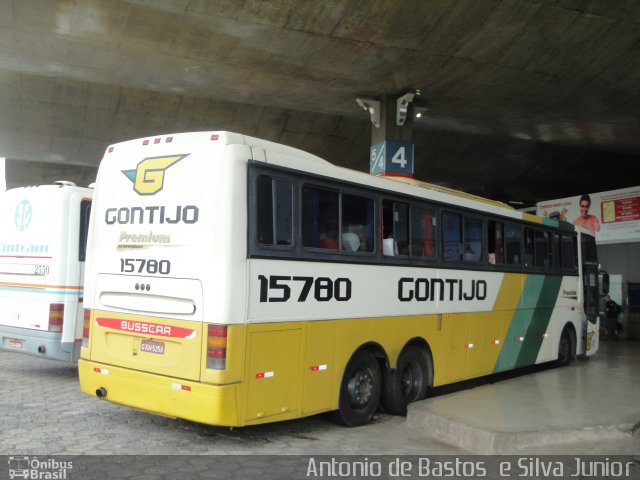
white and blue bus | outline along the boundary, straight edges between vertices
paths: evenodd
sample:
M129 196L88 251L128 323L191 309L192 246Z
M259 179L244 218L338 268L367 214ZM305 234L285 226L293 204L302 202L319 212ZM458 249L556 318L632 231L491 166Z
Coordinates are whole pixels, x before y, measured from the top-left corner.
M10 189L0 194L0 349L45 358L73 362L79 358L82 335L84 267L88 228L93 189L76 186L70 182L61 181L54 184Z

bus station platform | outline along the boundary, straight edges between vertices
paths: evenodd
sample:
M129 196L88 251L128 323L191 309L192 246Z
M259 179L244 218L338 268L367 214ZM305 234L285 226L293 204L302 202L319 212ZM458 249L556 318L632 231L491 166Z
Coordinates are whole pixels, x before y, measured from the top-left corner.
M413 431L477 454L570 454L581 453L604 454L640 454L640 341L605 340L600 342L599 351L588 359L580 358L568 367L556 368L537 368L524 374L485 379L475 386L465 385L435 389L435 395L409 406L406 423Z

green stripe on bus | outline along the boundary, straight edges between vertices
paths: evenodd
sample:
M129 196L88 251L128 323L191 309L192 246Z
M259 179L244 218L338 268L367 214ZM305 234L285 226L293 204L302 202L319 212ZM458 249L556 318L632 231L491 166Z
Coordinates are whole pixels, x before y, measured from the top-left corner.
M525 336L525 340L522 348L518 356L515 366L517 368L535 363L543 341L543 334L547 332L549 324L556 302L562 280L562 276L554 276L547 275L538 277L543 277L542 285L538 301Z
M547 329L559 290L562 276L528 275L525 281L524 289L516 310L513 314L502 348L495 365L494 372L498 372L535 363L542 342L542 335Z

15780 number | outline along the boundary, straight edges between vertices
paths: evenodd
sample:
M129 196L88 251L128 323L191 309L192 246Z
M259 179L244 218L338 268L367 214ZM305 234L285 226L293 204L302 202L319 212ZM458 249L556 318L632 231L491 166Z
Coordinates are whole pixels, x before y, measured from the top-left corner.
M171 268L171 263L167 260L143 259L135 259L128 258L124 259L120 259L121 272L126 273L139 273L158 274L169 275Z
M260 274L258 278L260 282L260 302L287 302L291 297L291 285L294 281L302 285L297 300L299 302L306 302L313 287L313 298L319 302L325 302L333 299L340 302L350 300L352 287L351 280L343 277L334 279L327 277L285 276L272 275L268 277Z

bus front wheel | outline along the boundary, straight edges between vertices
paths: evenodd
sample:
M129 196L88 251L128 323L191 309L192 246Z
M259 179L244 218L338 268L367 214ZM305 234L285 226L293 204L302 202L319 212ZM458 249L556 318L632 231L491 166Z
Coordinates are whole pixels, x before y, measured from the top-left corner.
M341 383L339 395L339 409L333 413L333 421L351 427L365 425L372 419L379 405L381 390L381 376L380 367L374 355L368 351L362 350L355 353L346 367Z
M426 395L430 383L431 373L430 363L426 353L416 346L409 346L403 350L398 359L397 368L385 374L381 402L382 407L388 414L406 416L408 404L423 399Z
M559 366L567 366L575 359L576 353L576 338L574 330L568 326L564 328L564 329L561 335L559 346L557 362Z

